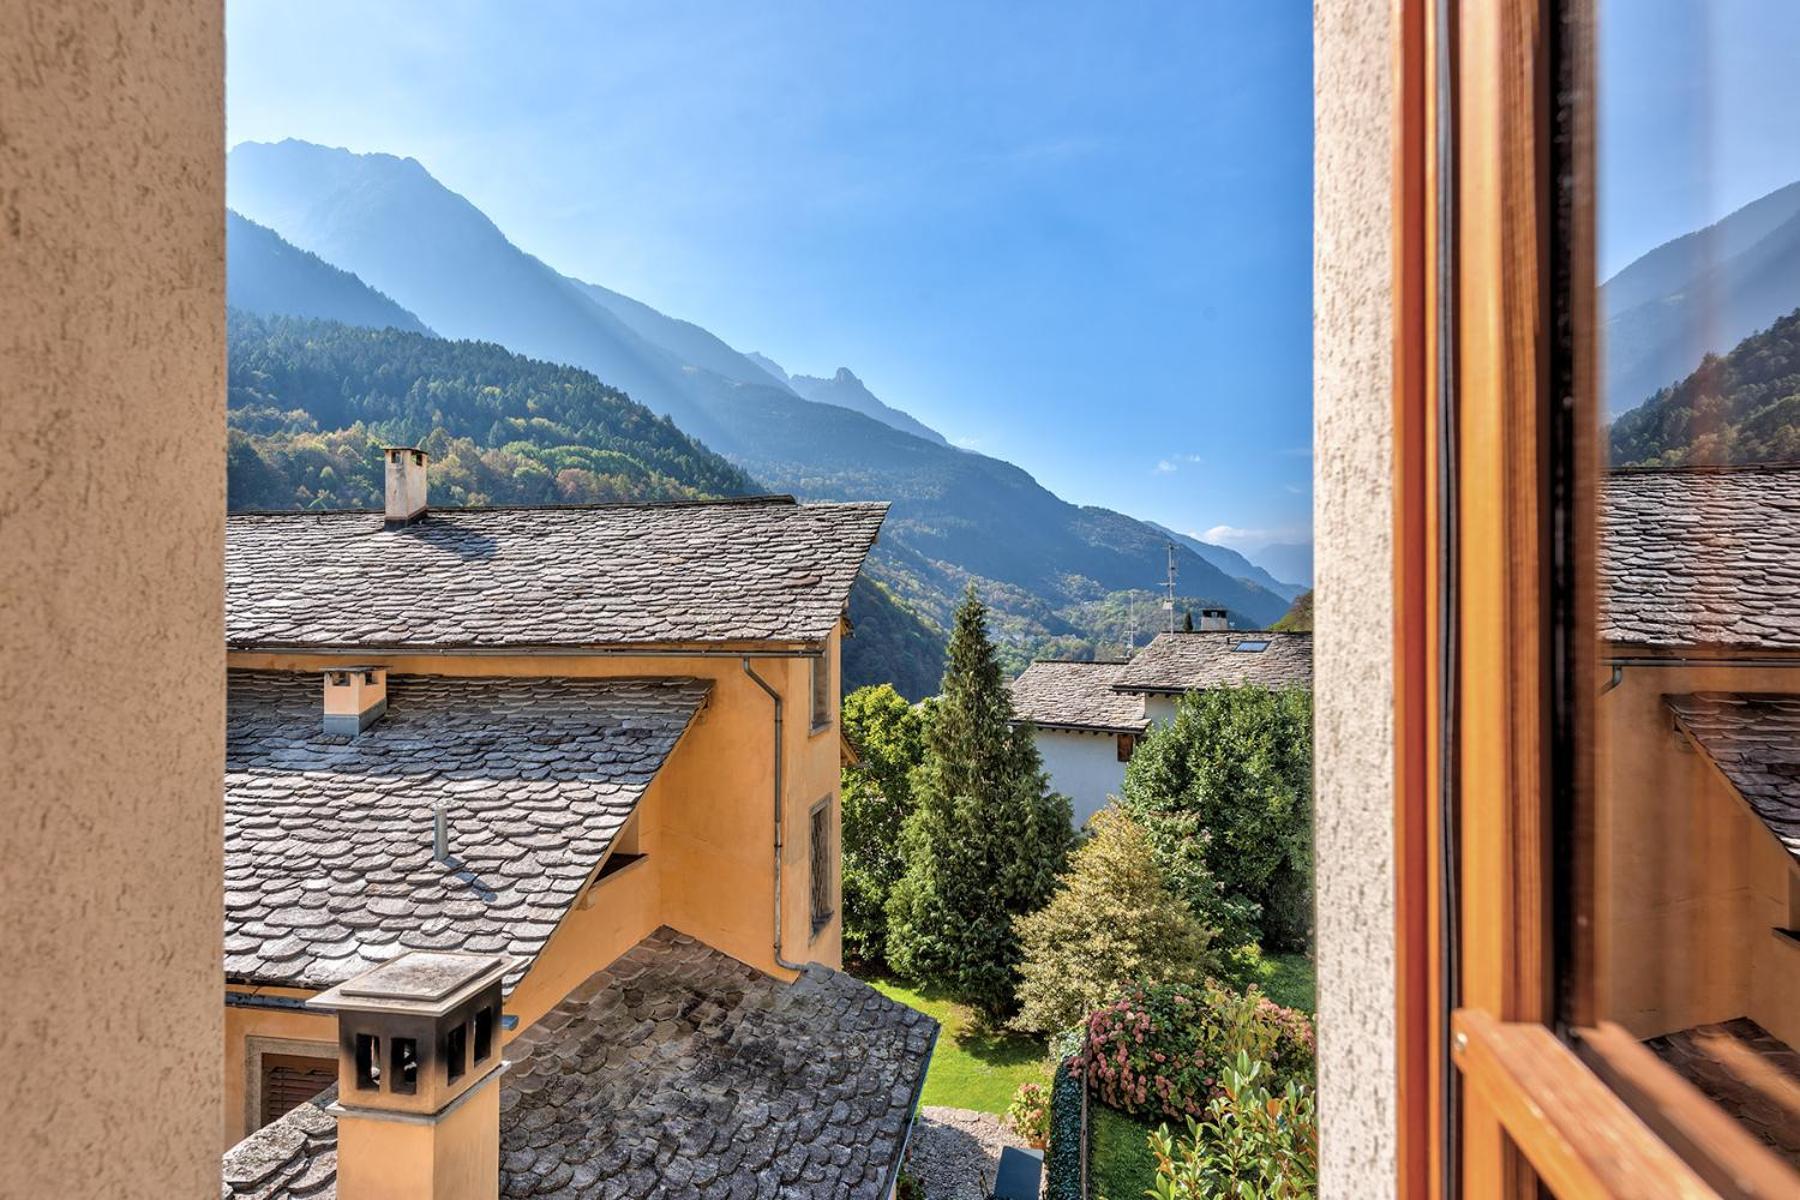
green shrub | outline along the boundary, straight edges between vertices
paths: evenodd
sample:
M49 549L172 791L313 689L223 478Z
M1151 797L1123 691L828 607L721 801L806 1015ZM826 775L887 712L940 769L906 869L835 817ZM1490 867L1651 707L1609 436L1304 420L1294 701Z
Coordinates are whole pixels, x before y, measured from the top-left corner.
M1123 785L1122 804L1143 824L1158 862L1174 888L1205 926L1219 930L1223 947L1255 943L1271 949L1305 949L1311 937L1311 693L1305 689L1215 688L1181 698L1173 721L1154 726L1132 756Z
M1234 1062L1222 1069L1221 1093L1208 1102L1204 1121L1186 1118L1187 1136L1175 1138L1164 1124L1149 1140L1157 1162L1157 1177L1150 1195L1156 1200L1313 1200L1317 1193L1318 1163L1316 1115L1311 1089L1291 1079L1280 1093L1274 1095L1266 1085L1271 1073L1267 1065L1240 1051Z
M1200 986L1169 984L1134 988L1089 1016L1085 1042L1075 1066L1095 1096L1112 1107L1138 1116L1198 1117L1217 1090L1223 1069L1241 1053L1269 1064L1278 1085L1291 1081L1310 1085L1316 1065L1312 1027L1305 1015L1277 1006L1254 990L1242 994L1210 982Z
M1213 964L1208 952L1209 934L1168 886L1142 829L1123 810L1111 805L1098 812L1089 826L1092 836L1076 850L1056 892L1044 909L1014 921L1024 955L1018 992L1021 1009L1011 1025L1027 1032L1046 1032L1068 1027L1134 982L1197 982Z
M1049 1112L1050 1094L1045 1085L1038 1082L1026 1082L1019 1086L1004 1116L1004 1122L1031 1146L1044 1146L1049 1135L1050 1116Z

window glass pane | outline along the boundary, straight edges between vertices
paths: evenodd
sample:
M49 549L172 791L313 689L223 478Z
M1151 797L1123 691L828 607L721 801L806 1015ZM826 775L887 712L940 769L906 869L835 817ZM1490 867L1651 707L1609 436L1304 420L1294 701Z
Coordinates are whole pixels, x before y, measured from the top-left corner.
M1567 981L1597 1019L1622 1025L1776 1152L1800 1165L1800 1118L1781 1102L1800 1082L1800 941L1792 935L1800 883L1800 465L1800 122L1800 7L1766 0L1735 3L1607 3L1599 11L1596 217L1602 473L1597 490L1599 549L1591 867L1571 910L1591 925L1592 953Z

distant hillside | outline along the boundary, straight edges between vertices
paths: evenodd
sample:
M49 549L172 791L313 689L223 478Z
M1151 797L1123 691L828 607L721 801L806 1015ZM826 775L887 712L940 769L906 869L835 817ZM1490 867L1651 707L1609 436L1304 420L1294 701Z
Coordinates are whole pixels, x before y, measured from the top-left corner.
M437 182L415 160L288 143L241 145L230 154L231 201L287 238L387 291L445 336L493 340L511 350L581 367L651 408L773 489L817 499L868 498L893 500L894 508L870 563L869 574L941 631L963 586L974 581L991 603L1005 653L1020 662L1046 641L1094 647L1103 633L1087 617L1110 596L1155 585L1163 577L1165 537L1148 526L1116 512L1067 504L1014 465L945 445L940 438L913 435L854 408L803 399L774 363L741 354L706 331L594 285L568 279L515 247L478 209ZM1224 573L1184 546L1179 567L1182 590L1200 604L1225 605L1245 627L1262 626L1285 612L1287 597ZM889 634L853 607L851 617L875 639ZM894 665L910 651L896 641L880 651Z
M838 405L864 414L903 432L945 445L949 444L942 435L906 413L888 405L873 395L858 377L847 368L840 367L831 379L798 375L788 376L789 385L802 397L819 403Z
M1245 551L1245 556L1282 580L1292 581L1302 587L1309 588L1313 585L1313 545L1309 543L1270 543Z
M1284 632L1311 632L1313 628L1313 592L1309 589L1298 596L1287 613L1269 628Z
M1624 412L1687 377L1707 353L1721 353L1800 304L1800 182L1795 182L1740 209L1715 224L1654 249L1629 265L1602 286L1599 298L1603 335L1605 399L1608 413Z
M431 333L418 318L356 277L287 242L274 232L230 210L226 211L227 257L231 265L227 283L227 305L243 311L265 315L291 315L331 320L374 329L389 328L418 333Z
M1800 308L1744 340L1723 357L1708 355L1697 369L1675 386L1658 391L1647 403L1620 416L1612 425L1608 439L1615 466L1717 465L1800 460Z

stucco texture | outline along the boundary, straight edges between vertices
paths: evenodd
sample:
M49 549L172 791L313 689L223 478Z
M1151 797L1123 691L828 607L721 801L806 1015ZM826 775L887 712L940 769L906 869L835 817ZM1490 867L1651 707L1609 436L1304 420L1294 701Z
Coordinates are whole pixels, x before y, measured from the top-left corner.
M1379 0L1317 0L1314 37L1315 155L1314 298L1316 864L1322 1196L1378 1200L1395 1194L1394 827L1392 537L1391 352L1391 6Z
M224 447L222 10L218 3L0 2L0 798L0 963L4 963L7 1018L0 1023L1 1196L199 1197L217 1195L220 1012Z

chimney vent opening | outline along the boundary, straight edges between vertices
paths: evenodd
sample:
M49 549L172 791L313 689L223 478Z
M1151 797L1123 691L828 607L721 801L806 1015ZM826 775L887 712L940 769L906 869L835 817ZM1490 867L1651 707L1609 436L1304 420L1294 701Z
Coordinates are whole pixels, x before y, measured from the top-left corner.
M353 737L365 730L385 713L387 708L386 669L381 667L350 667L327 670L323 674L323 728L326 733Z

